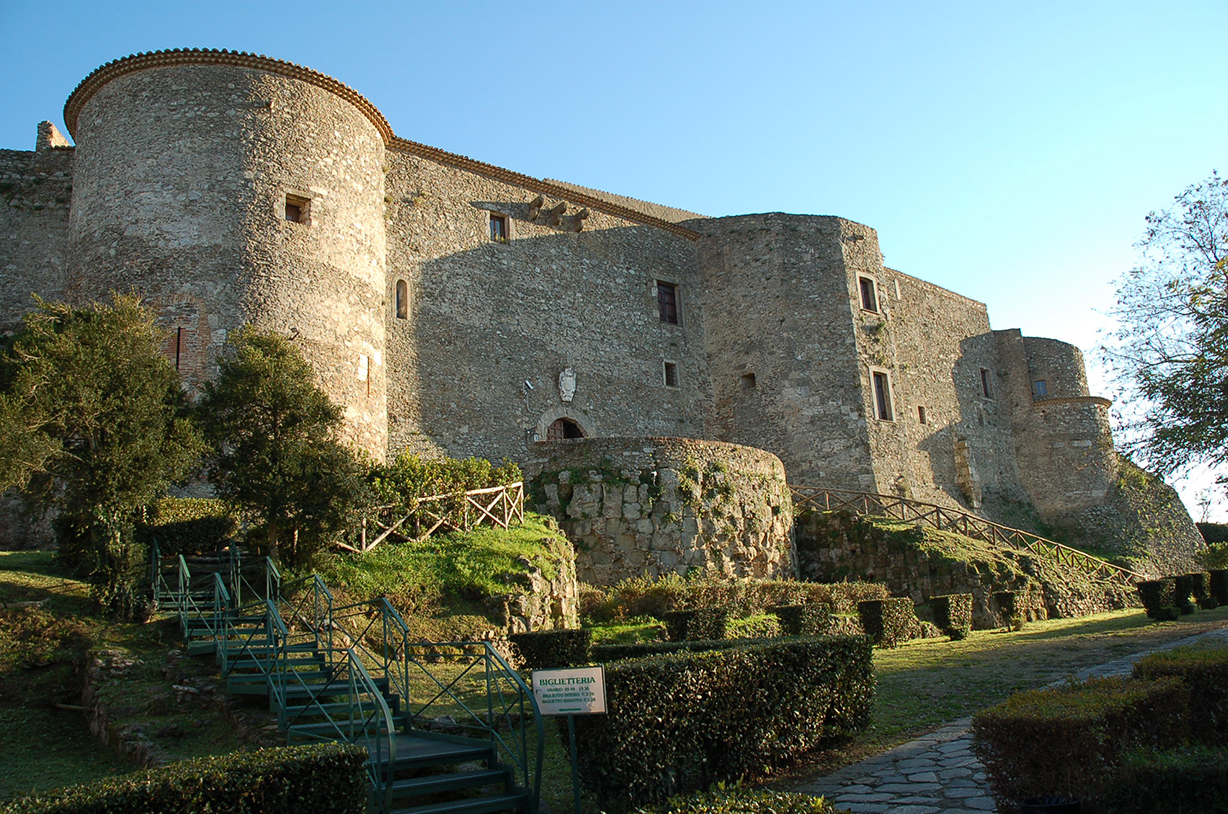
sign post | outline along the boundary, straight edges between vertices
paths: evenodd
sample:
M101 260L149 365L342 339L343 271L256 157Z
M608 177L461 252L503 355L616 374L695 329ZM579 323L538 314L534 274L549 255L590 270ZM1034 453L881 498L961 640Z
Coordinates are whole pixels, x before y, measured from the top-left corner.
M575 715L606 714L606 697L603 665L588 667L534 670L531 677L533 691L541 713L548 716L567 716L574 801L574 814L580 814L580 792L575 724Z

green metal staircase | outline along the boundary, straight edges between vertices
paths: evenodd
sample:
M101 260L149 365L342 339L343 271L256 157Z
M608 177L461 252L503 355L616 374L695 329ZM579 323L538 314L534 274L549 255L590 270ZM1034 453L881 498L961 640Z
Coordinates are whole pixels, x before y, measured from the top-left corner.
M371 811L377 814L489 814L504 811L534 814L538 808L544 734L537 704L526 684L488 642L431 643L410 641L408 626L384 598L337 607L327 585L316 574L285 585L276 566L267 559L261 563L262 590L254 588L255 569L244 567L236 550L209 558L161 558L155 547L150 571L156 602L175 609L188 653L214 656L229 694L266 698L290 744L341 741L367 748Z

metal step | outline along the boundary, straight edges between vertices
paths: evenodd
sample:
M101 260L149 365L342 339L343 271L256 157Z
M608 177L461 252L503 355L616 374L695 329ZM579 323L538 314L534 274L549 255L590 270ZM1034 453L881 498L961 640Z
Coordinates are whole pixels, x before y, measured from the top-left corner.
M396 770L436 766L475 761L483 761L489 765L495 761L495 752L489 741L456 737L458 738L446 740L409 734L398 734L396 738L395 765Z
M506 768L476 770L424 776L394 781L393 788L393 798L399 798L437 793L461 789L476 788L497 784L505 785L511 783L511 770Z
M488 814L501 811L522 811L527 803L527 794L522 792L469 798L446 803L396 809L390 814Z

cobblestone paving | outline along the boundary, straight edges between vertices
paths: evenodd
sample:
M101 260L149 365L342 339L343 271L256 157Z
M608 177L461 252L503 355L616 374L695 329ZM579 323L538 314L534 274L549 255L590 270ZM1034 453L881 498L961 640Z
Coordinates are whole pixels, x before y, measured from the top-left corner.
M959 814L997 812L984 771L971 750L970 718L963 718L918 739L877 756L798 785L795 791L827 797L839 807L860 814ZM1214 638L1228 641L1228 627L1216 630L1122 658L1078 673L1077 679L1129 674L1135 661L1147 653L1188 644L1201 639Z

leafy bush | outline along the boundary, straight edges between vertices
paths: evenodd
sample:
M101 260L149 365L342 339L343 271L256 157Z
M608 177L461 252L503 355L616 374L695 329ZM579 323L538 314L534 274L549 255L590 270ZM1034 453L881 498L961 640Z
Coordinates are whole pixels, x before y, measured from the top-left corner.
M765 613L739 619L730 620L727 626L727 636L732 639L762 639L778 637L782 634L781 627L779 620L775 615Z
M1224 569L1228 567L1228 542L1219 542L1215 543L1209 543L1206 551L1202 553L1201 558L1203 566L1210 570Z
M515 646L523 662L523 670L529 670L589 665L591 641L591 631L587 629L560 629L510 634L508 638Z
M824 798L803 794L744 787L740 783L729 786L719 783L706 791L672 797L663 804L641 810L645 814L839 814L838 810Z
M238 524L223 502L215 499L165 498L156 503L143 522L138 523L136 530L138 542L148 545L156 541L161 555L211 553L223 547L236 533Z
M742 618L764 612L774 605L821 603L831 607L833 613L855 613L858 601L886 598L887 592L883 585L859 582L826 584L781 580L727 580L703 576L687 578L673 573L657 578L645 576L626 579L616 585L602 589L586 586L581 593L581 615L594 623L621 621L643 615L661 618L668 611L698 608L725 608L733 618Z
M1220 569L1208 571L1209 575L1209 590L1212 596L1219 605L1228 605L1228 570Z
M163 768L148 770L31 796L11 802L4 810L12 814L143 814L147 812L213 812L217 814L300 814L306 810L318 814L366 814L368 786L365 770L367 755L364 748L348 745L326 744L277 748L181 761Z
M670 641L723 639L727 637L729 617L728 612L722 608L696 608L696 609L668 612L662 615L667 627L667 634Z
M703 653L686 652L612 664L606 668L608 715L584 717L576 721L582 781L595 792L603 811L662 801L672 795L782 763L818 745L825 738L846 735L867 724L874 685L870 641L864 637L813 637L733 646Z
M971 633L973 598L972 594L955 594L930 597L929 602L936 626L952 640L963 640Z
M1228 793L1228 748L1188 747L1170 751L1139 750L1126 755L1114 776L1112 786L1106 794L1106 807L1117 814L1204 814L1224 811Z
M1161 578L1163 579L1137 582L1136 586L1148 617L1159 620L1169 620L1177 618L1176 583L1173 578Z
M524 480L518 465L505 459L497 466L488 460L474 457L463 459L441 458L422 458L404 451L392 462L373 469L372 483L380 503L395 506L405 511L413 509L418 498L461 494L468 491L511 484Z
M865 601L858 604L858 612L863 628L877 646L892 648L919 635L920 625L911 599L906 597L891 597L886 599Z
M785 635L820 635L828 633L832 624L832 614L829 606L822 603L801 604L772 606L770 610L779 618L782 631Z
M1171 676L1181 679L1190 690L1191 734L1207 745L1228 746L1228 647L1193 647L1153 653L1140 659L1133 668L1135 678L1154 679Z
M1148 681L1120 678L1107 678L1015 694L1002 703L977 713L973 719L973 748L986 770L1000 812L1017 812L1016 803L1036 796L1061 795L1081 800L1088 814L1111 811L1100 799L1112 784L1112 774L1126 753L1135 748L1170 748L1180 743L1187 734L1189 691L1176 677Z
M1208 523L1201 522L1196 524L1199 531L1209 546L1221 543L1228 542L1228 524Z

